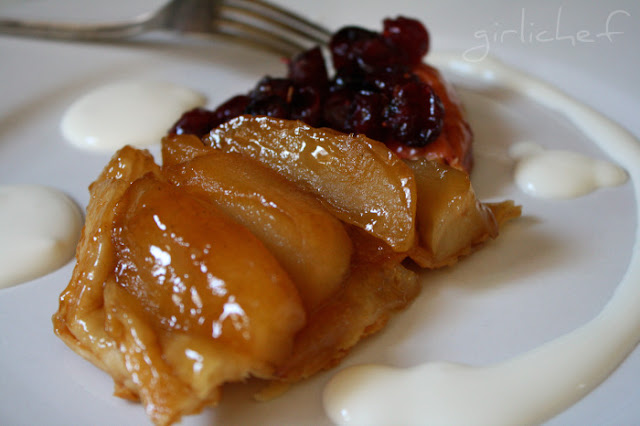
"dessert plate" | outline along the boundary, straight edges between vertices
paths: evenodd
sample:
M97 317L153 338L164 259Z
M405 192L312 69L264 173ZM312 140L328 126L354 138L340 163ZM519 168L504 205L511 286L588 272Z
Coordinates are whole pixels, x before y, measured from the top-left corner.
M476 135L474 185L482 200L513 199L523 206L523 217L507 225L499 238L454 267L423 274L424 291L407 310L397 315L381 333L362 342L340 367L371 362L406 367L440 359L479 366L498 362L534 348L584 324L600 312L628 268L637 234L637 203L632 182L569 200L538 199L522 192L513 181L514 162L508 155L510 145L525 141L613 162L609 152L597 145L564 117L500 83L445 70L445 74L457 85ZM78 97L99 86L126 79L166 81L204 93L211 106L251 87L263 74L283 75L283 62L269 54L222 43L197 41L179 42L158 35L124 45L56 43L0 36L1 77L0 87L0 181L1 185L30 183L51 186L69 195L83 209L88 201L88 187L109 159L111 154L83 151L63 140L59 126L65 110ZM334 29L351 23L378 29L384 17L402 14L423 20L431 32L433 52L453 51L461 63L473 64L494 58L549 83L608 117L639 137L640 81L635 43L640 37L640 4L632 0L585 5L580 1L520 2L488 1L479 6L469 1L436 1L356 2L346 11L340 1L307 1L278 1ZM149 424L141 406L112 397L112 379L72 352L54 336L50 319L73 268L73 262L41 278L0 291L0 423L8 425L27 424L67 425ZM283 396L268 403L253 403L251 396L260 383L228 386L221 406L183 420L182 424L331 424L322 407L322 389L336 371L329 371L298 385ZM583 399L549 421L550 425L609 424L640 424L640 387L640 350L636 349L605 381ZM0 7L0 16L62 19L109 20L158 6L156 0L114 1L108 6L76 0L5 1Z

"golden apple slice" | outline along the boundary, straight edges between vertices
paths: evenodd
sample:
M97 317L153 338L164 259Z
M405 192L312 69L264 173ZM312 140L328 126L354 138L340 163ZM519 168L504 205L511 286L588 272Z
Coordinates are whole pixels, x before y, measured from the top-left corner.
M156 327L210 338L225 345L228 349L250 354L260 363L270 363L287 355L293 334L304 324L305 314L295 287L286 273L268 251L247 229L233 221L211 204L183 192L168 183L162 182L152 176L145 176L132 184L119 203L119 209L114 224L113 238L116 251L116 282L136 297Z
M212 151L212 148L204 145L201 139L194 135L188 134L182 135L169 135L163 138L162 143L162 161L163 167L169 166L185 162L204 154Z
M311 195L302 191L277 173L256 161L234 153L227 153L209 148L211 152L183 163L163 168L163 174L172 183L178 187L212 202L248 229L263 242L292 278L298 289L308 311L312 311L339 288L349 268L352 245L342 223L334 217Z
M416 273L402 266L403 254L393 252L382 242L357 228L351 228L351 234L355 247L351 272L342 290L331 297L315 312L309 316L307 324L296 336L292 355L278 368L276 378L282 382L292 383L311 376L318 372L336 366L361 339L382 329L394 313L403 309L420 293L420 283Z
M149 152L126 146L117 152L105 167L100 175L90 186L90 199L87 207L86 220L76 251L76 263L70 282L60 296L58 311L52 317L54 331L70 348L102 369L109 372L114 379L116 395L126 398L136 398L125 385L129 380L122 357L116 351L114 342L104 329L105 317L103 291L104 284L108 277L112 276L115 263L111 238L112 223L116 204L132 182L147 173L159 174L160 170Z
M284 120L267 117L240 116L216 128L204 138L205 144L227 152L237 152L262 162L305 190L315 194L332 213L345 222L355 225L388 243L395 251L406 251L412 246L415 236L414 222L416 205L415 185L412 171L383 144L360 135L344 134L327 128L317 129L298 121Z
M306 316L297 291L287 274L262 244L245 228L232 220L209 202L197 198L148 173L130 185L118 203L112 233L115 261L113 279L107 279L104 290L106 318L104 326L124 359L130 378L128 385L133 394L141 399L151 419L159 425L176 421L183 415L199 411L204 405L217 402L220 395L219 386L228 381L240 381L249 376L270 377L275 367L289 355L296 332L304 325Z
M102 326L118 346L114 350L121 354L125 366L128 371L129 390L145 405L146 412L155 425L169 425L178 421L183 414L199 412L204 405L203 399L196 396L192 387L174 374L173 367L166 362L161 344L158 339L158 334L147 320L145 312L141 309L136 297L115 282L112 275L104 284L104 300L105 320ZM217 382L211 384L207 401L213 398L219 399L220 395Z
M415 175L418 197L416 224L419 243L412 251L411 256L420 266L432 268L448 265L456 262L459 257L468 254L474 246L490 238L496 238L501 222L520 215L520 207L514 205L511 201L486 205L477 200L467 173L437 161L421 159L407 161ZM500 222L496 218L494 211L499 214Z

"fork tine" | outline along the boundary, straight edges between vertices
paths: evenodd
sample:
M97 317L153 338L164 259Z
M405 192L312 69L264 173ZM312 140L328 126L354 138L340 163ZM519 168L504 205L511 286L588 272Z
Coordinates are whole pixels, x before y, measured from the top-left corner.
M237 22L244 22L252 26L257 27L264 31L279 35L279 38L293 41L293 43L306 49L311 45L326 44L331 36L330 31L294 13L267 2L259 0L224 0L218 9L218 14L221 19L231 19Z
M229 17L225 17L219 16L214 23L214 31L216 35L228 38L234 41L243 43L253 47L265 48L275 53L283 55L287 57L293 54L307 49L307 46L299 43L289 37L285 37L236 19Z
M220 19L231 19L231 16L241 18L233 20L240 23L240 19L245 20L250 20L252 24L266 31L273 30L283 33L289 38L300 38L304 41L310 41L316 44L323 44L322 39L316 35L304 31L285 22L275 19L260 12L226 4L220 6L219 13Z
M263 0L226 0L227 4L239 7L243 4L246 11L251 9L256 12L260 13L264 16L270 16L274 24L280 24L284 27L296 31L300 34L306 36L315 42L323 44L328 42L331 36L331 32L327 29L317 24L298 14Z

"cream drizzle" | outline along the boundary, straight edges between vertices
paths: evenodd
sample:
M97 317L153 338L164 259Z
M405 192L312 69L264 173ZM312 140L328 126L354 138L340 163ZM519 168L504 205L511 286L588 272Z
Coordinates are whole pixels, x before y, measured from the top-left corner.
M147 81L137 81L131 80L112 83L98 88L77 99L67 110L62 118L61 129L64 137L79 148L96 151L112 151L127 145L142 147L158 143L168 130L168 123L173 123L184 111L204 105L206 98L197 92L165 82Z
M635 244L628 269L612 297L599 315L581 327L526 353L493 365L476 367L442 362L427 363L406 370L374 365L364 365L344 369L333 377L324 390L323 401L328 416L337 424L379 425L394 424L500 425L541 423L566 409L596 387L621 363L640 341L640 249L638 245L640 230L637 226ZM476 63L465 62L457 55L435 56L437 64L465 76L495 83L525 95L545 106L558 111L568 118L616 161L626 168L634 184L636 211L640 213L640 143L631 133L589 107L580 103L547 84L492 59Z
M49 273L62 266L73 257L82 226L82 215L79 208L64 194L54 189L37 185L6 185L0 187L0 288L19 284Z
M628 180L628 175L622 168L608 161L595 159L579 153L570 151L545 149L541 146L532 142L518 142L510 147L510 156L516 160L514 175L515 182L522 191L539 198L567 199L582 196L601 188L616 186L623 184Z

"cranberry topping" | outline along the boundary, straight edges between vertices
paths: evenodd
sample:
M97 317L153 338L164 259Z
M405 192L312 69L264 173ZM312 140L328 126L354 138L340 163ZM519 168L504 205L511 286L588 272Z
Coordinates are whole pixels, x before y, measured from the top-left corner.
M200 136L206 134L211 128L215 126L216 121L214 112L201 108L196 108L189 111L185 112L169 131L170 134L194 134Z
M288 77L298 86L310 86L315 88L322 92L327 90L329 85L329 79L322 51L318 46L307 51L301 53L291 59L288 66Z
M250 99L244 113L254 115L265 115L277 118L289 118L289 106L293 93L294 88L293 83L290 79L278 78L264 77L251 92L249 96Z
M364 45L370 41L379 38L378 33L357 27L349 26L341 29L332 36L329 46L335 70L357 68L364 49Z
M436 139L442 130L444 115L444 109L440 100L429 86L418 80L394 87L394 95L385 113L385 123L391 128L394 138L408 146L417 147L424 146Z
M417 65L421 62L423 57L428 53L429 47L429 36L425 27L419 22L415 20L402 17L394 19L385 19L383 23L384 25L382 36L392 44L403 56L404 61L410 65Z
M301 87L296 87L291 98L290 109L290 114L289 118L302 121L317 128L323 124L322 117L323 99L324 100L323 92L312 86Z
M400 59L395 46L386 39L379 33L355 27L346 27L334 34L329 45L332 55L332 60L335 68L345 70L350 73L358 69L368 72L378 68L390 66L399 62Z
M429 49L429 34L421 23L413 19L400 17L384 20L382 33L351 26L345 27L334 34L329 44L335 75L330 80L321 50L317 47L293 57L288 64L288 75L284 78L264 77L248 94L234 97L211 112L200 109L186 112L172 128L171 133L193 133L201 136L228 119L242 114L261 115L300 120L317 127L323 126L346 132L360 133L386 143L402 144L409 147L422 147L436 139L442 130L445 111L436 93L411 70L419 64Z
M383 118L389 99L384 95L380 93L362 91L354 97L353 107L351 115L351 120L353 128L352 132L364 134L372 139L381 140L385 140L385 131Z
M250 100L248 96L239 95L230 99L221 105L214 111L210 111L203 108L196 108L186 112L180 118L169 131L170 134L194 134L200 137L204 135L214 128L230 119L243 114Z

